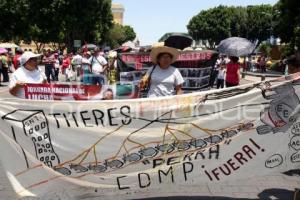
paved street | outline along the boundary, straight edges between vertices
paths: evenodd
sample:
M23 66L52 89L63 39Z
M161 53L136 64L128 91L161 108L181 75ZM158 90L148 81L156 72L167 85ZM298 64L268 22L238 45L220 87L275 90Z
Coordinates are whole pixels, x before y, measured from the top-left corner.
M283 200L300 200L300 190L296 196L295 188L300 188L300 169L289 172L285 174L280 174L280 173L262 177L258 177L246 180L242 180L233 182L224 183L217 185L207 185L199 186L196 190L199 191L195 194L188 191L195 191L196 188L186 188L188 194L194 197L180 196L176 197L154 198L150 198L157 200L181 199L188 200L186 199L195 200L223 200L223 199L227 200L232 199L236 200L241 199L253 199L274 200L278 199ZM0 162L0 200L12 200L17 198L5 174L3 167ZM242 84L245 84L260 80L260 77L252 76L247 76L242 80ZM7 93L7 87L0 87L0 97L10 97ZM147 193L143 193L143 197L147 198ZM116 199L122 199L122 196L117 196ZM90 198L95 200L100 198ZM271 78L266 78L267 81Z

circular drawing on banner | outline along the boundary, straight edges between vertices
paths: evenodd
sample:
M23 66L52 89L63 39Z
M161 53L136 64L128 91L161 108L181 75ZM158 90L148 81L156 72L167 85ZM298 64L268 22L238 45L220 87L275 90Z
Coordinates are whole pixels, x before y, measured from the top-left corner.
M273 168L278 166L282 164L283 163L283 159L282 155L279 154L275 154L271 156L265 161L265 167L269 168Z
M290 145L293 149L297 151L300 150L300 135L297 135L293 136L290 142Z
M291 157L291 162L295 163L296 162L300 162L300 152L298 152L294 153Z
M292 128L291 132L296 135L300 135L300 122L296 122L298 123L294 123Z

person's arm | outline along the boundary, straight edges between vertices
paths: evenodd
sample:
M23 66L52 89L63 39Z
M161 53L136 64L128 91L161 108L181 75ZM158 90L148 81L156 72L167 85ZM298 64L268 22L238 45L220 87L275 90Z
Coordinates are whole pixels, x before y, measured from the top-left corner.
M100 57L100 61L99 64L101 64L103 68L103 72L106 72L104 71L108 70L109 66L107 61L104 57Z
M184 82L184 80L181 74L178 69L175 69L175 93L177 95L183 94L182 86Z
M14 95L12 96L17 96L18 92L23 89L23 88L25 84L25 83L20 82L16 82L14 86L12 86L9 90L10 94Z
M176 92L176 96L177 95L183 94L182 85L181 83L179 86L178 84L175 88Z
M103 65L103 72L104 72L109 68L108 64L104 64L106 65Z

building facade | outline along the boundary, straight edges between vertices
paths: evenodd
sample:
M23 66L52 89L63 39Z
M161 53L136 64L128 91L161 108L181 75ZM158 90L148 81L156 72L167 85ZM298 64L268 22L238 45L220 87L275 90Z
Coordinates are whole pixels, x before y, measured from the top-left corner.
M119 25L123 25L123 18L124 12L125 10L123 5L118 3L112 3L112 11L114 23L121 24Z

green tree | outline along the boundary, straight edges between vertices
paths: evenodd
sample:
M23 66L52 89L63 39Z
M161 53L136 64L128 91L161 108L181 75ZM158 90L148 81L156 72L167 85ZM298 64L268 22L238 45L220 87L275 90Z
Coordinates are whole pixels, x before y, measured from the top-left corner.
M73 41L77 39L88 42L99 43L105 43L104 38L106 34L112 26L111 0L42 0L44 1L36 0L2 0L0 3L0 18L1 16L0 29L6 31L0 31L0 39L5 40L23 40L27 42L35 41L38 44L50 43L52 42L62 44L70 49L73 49Z
M231 36L242 37L246 37L248 29L247 19L248 17L247 13L247 9L244 7L230 7L229 9L228 7L230 14L231 12L230 19L230 30Z
M27 34L27 29L28 25L27 14L28 7L27 0L1 0L0 3L0 36L0 40L5 41L11 41L11 40L17 43L18 44L21 39Z
M131 26L126 25L124 26L123 27L124 31L126 38L125 36L125 41L123 43L125 42L134 40L136 38L136 34L134 30Z
M113 25L112 21L111 4L111 0L84 0L86 1L78 0L54 0L54 7L57 7L57 14L54 20L55 20L58 26L60 26L60 37L69 49L73 49L73 41L77 39L81 40L84 42L95 43L99 44L104 43L105 35Z
M187 26L188 31L191 36L196 40L204 40L208 42L209 46L207 47L212 48L217 44L223 39L231 36L231 33L230 28L231 30L230 17L231 13L229 11L228 7L224 6L218 6L220 7L213 8L208 10L202 11L197 15L192 18Z
M266 42L262 42L258 48L260 53L261 51L264 55L269 56L270 56L270 55L272 48L271 44Z
M214 48L220 41L226 38L235 36L244 37L254 41L256 40L263 41L267 39L272 35L273 25L272 21L273 17L273 10L272 6L268 5L261 5L259 6L237 7L232 7L220 6L210 9L201 12L190 20L187 26L190 35L196 40L204 40L208 41L210 48Z
M283 43L287 43L290 47L288 48L290 49L289 54L293 53L296 50L300 51L300 4L299 0L279 0L279 1L275 6L277 23L275 27L275 32L276 36L280 37L280 38Z
M270 5L259 5L257 6L248 6L247 9L247 34L244 36L248 39L254 41L258 39L259 43L268 39L272 34L273 36L273 20L274 10L272 6Z
M133 28L129 26L123 26L119 24L114 24L113 28L108 32L106 40L108 46L111 46L112 48L116 48L128 41L132 41L136 37L136 33L135 33Z

